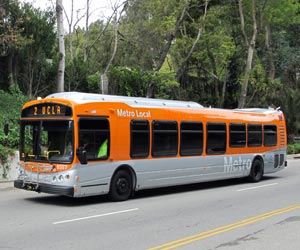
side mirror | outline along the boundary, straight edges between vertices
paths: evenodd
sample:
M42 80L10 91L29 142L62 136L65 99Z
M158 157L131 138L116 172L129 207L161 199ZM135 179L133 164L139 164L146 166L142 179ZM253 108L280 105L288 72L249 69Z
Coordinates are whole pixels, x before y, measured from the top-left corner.
M88 163L87 161L87 157L86 150L84 148L80 147L78 149L77 147L76 154L79 160L82 165L86 165Z
M4 134L7 136L9 132L9 125L10 124L6 123L4 125Z

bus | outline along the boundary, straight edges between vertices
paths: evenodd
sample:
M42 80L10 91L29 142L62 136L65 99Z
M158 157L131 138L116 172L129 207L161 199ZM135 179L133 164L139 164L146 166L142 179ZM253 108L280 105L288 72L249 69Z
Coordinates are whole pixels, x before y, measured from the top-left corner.
M254 182L260 181L264 175L282 170L287 166L286 156L287 136L285 119L281 110L256 108L228 110L204 107L196 102L107 95L76 92L61 92L23 104L20 122L20 174L14 182L14 187L21 189L45 193L77 197L107 194L110 199L116 201L126 200L140 190L235 178L244 178Z

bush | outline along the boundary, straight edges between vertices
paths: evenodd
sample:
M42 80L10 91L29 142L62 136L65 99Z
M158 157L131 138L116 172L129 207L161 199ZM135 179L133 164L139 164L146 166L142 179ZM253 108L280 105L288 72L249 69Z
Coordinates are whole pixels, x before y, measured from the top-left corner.
M0 138L0 145L7 148L17 148L19 144L19 124L18 122L20 118L21 111L22 105L29 99L23 95L17 85L11 85L8 92L0 90L0 131L1 129ZM9 126L9 134L5 135L2 131L7 122Z
M300 145L299 143L295 143L293 144L289 144L287 147L287 154L299 154L300 152Z
M12 85L7 92L0 89L0 131L1 129L0 138L0 166L3 167L3 178L6 178L9 168L8 160L9 156L13 154L14 150L18 148L19 142L19 121L22 105L29 99L23 95L17 85ZM9 126L9 134L6 136L3 132L4 126L7 122Z

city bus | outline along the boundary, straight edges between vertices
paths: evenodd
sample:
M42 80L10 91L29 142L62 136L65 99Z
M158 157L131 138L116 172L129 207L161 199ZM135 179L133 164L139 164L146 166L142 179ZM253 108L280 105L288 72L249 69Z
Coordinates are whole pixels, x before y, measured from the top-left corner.
M274 173L285 168L286 162L287 133L284 115L279 109L263 108L234 109L230 110L204 107L196 102L107 95L76 92L61 92L29 102L23 105L20 123L20 173L14 184L15 188L45 193L77 197L107 194L110 199L116 201L128 200L136 191L140 190L235 178L244 178L254 182L260 181L264 174Z

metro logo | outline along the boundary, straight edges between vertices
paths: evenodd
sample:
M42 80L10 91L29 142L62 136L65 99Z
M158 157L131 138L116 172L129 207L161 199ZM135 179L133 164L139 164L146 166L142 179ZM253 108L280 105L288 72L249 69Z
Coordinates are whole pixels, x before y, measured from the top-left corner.
M251 159L242 159L242 158L240 155L237 159L233 159L235 158L231 156L232 157L224 157L224 171L225 173L234 172L242 172L246 170L250 170L252 162Z

